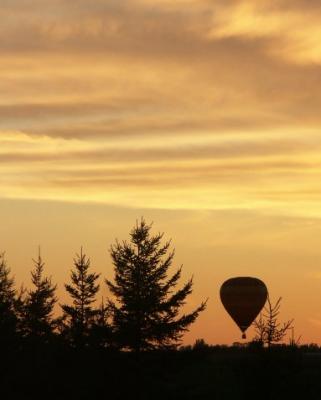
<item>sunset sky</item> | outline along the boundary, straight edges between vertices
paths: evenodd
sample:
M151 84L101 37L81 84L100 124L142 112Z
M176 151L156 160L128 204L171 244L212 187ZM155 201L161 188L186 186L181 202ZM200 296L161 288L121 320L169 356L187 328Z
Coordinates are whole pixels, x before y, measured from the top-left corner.
M209 297L208 307L185 337L185 344L203 337L208 343L231 343L240 339L240 333L219 302L219 289L223 281L233 276L256 276L266 282L273 301L282 296L281 320L295 319L295 332L302 335L302 342L321 342L321 10L320 0L306 0L94 0L2 0L0 8L0 222L0 250L4 251L17 283L28 286L32 260L40 244L48 272L58 284L59 299L66 301L62 283L68 280L74 254L83 245L96 271L101 272L102 296L109 296L102 277L112 278L113 274L108 249L116 238L126 239L131 228L141 216L154 223L154 232L165 232L165 238L171 238L176 249L175 268L184 265L184 280L194 275L194 289L187 310Z

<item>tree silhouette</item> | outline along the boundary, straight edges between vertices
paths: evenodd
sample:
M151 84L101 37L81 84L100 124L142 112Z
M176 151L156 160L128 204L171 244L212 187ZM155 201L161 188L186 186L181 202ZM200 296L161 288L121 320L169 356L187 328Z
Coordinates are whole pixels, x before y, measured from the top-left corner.
M278 320L282 298L280 297L274 305L272 304L269 295L267 299L267 304L265 308L264 307L264 312L260 314L259 318L253 324L255 329L256 335L256 340L270 347L273 343L277 343L281 341L292 327L293 319L285 322L281 326L281 324Z
M44 277L43 275L45 263L43 261L39 250L38 258L34 261L34 268L31 272L31 280L34 287L33 289L28 291L25 301L24 310L24 326L26 331L26 335L33 338L49 338L53 331L55 325L55 321L53 318L53 310L57 300L55 296L56 286L52 284L50 277Z
M204 302L191 313L180 315L181 308L185 303L186 298L192 291L192 278L180 289L174 292L175 287L180 279L182 267L178 269L171 277L167 279L168 270L172 263L174 255L174 250L168 254L170 242L161 245L163 234L159 233L155 236L150 235L151 225L147 225L143 218L132 230L130 234L130 243L124 241L111 246L110 252L113 261L115 277L115 284L108 279L106 282L111 292L115 297L118 303L111 300L109 302L110 309L116 336L121 347L138 351L156 348L175 347L183 334L205 308L206 304Z
M17 322L17 318L15 310L16 304L16 292L14 286L14 279L10 277L10 269L7 265L5 258L5 254L1 252L0 257L0 325L1 341L4 346L13 339L15 335L16 331Z
M105 303L103 298L99 308L97 309L92 322L90 340L93 345L97 347L108 348L116 347L116 343L114 343L113 332L112 326L108 323L109 315L109 308Z
M74 260L74 265L75 269L71 271L71 284L65 284L65 288L73 300L73 305L63 305L61 306L64 312L64 317L67 322L64 326L69 335L72 342L77 345L83 345L88 337L91 324L98 311L91 305L96 301L95 297L99 289L99 284L95 284L100 274L93 273L89 273L90 264L90 260L83 252L81 247L80 255L76 254L76 258Z

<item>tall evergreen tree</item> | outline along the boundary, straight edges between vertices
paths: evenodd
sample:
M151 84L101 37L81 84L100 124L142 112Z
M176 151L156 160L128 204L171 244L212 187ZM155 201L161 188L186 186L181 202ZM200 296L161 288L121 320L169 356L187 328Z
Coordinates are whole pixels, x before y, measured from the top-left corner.
M62 307L67 324L67 330L73 343L79 345L85 344L86 340L90 332L90 328L98 311L93 306L93 304L96 300L96 295L99 289L99 284L95 283L101 274L89 273L90 264L90 260L83 252L81 247L81 251L79 255L77 254L74 260L74 270L71 271L71 284L65 284L65 288L66 290L73 300L72 305L62 305Z
M57 299L55 295L56 285L53 285L50 277L43 277L45 263L43 261L39 250L38 258L34 261L34 268L31 272L31 280L34 287L33 289L28 291L25 301L24 311L24 325L27 336L35 338L48 338L53 332L55 325L55 321L53 318L53 312Z
M0 256L0 328L1 344L5 344L13 339L16 333L17 319L15 310L16 304L16 292L14 286L14 279L10 275L10 269L7 265L4 253L1 253Z
M110 309L113 320L113 324L118 341L122 347L137 351L155 348L175 347L183 334L205 308L207 304L204 302L191 313L181 315L180 311L192 289L193 282L191 278L181 289L174 290L181 276L181 267L169 279L167 276L174 257L174 251L169 252L170 242L161 245L163 234L159 233L155 237L150 234L151 225L147 225L143 218L132 230L130 234L130 243L125 241L121 243L117 241L110 251L114 266L115 282L105 281L118 302L109 301Z

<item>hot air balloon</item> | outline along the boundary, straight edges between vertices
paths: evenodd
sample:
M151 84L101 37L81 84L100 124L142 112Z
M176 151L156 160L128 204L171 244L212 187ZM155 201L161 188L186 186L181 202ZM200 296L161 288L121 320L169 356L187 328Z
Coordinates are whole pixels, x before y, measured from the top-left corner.
M224 282L220 290L220 298L225 309L238 326L242 332L242 339L246 338L245 332L253 322L264 306L267 299L268 293L266 285L259 279L251 277L235 277L237 278L232 278Z

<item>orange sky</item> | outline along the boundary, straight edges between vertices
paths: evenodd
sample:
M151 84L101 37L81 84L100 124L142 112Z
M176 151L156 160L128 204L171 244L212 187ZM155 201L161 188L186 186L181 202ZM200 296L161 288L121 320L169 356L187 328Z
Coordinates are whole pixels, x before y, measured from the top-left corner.
M201 337L212 343L230 343L241 337L218 301L220 283L231 276L252 275L264 279L273 299L283 296L282 315L284 319L295 318L296 333L302 334L304 342L321 342L321 130L321 51L320 2L312 0L253 1L161 0L97 0L88 7L88 1L34 0L11 0L1 2L0 133L0 239L18 283L29 281L30 262L41 243L48 271L59 284L59 294L63 296L63 282L67 280L74 254L83 244L97 270L110 278L112 271L107 249L115 238L126 238L136 219L143 215L154 223L155 231L164 231L176 247L176 265L184 264L184 278L194 274L195 286L191 306L209 296L208 308L186 336L186 343Z

